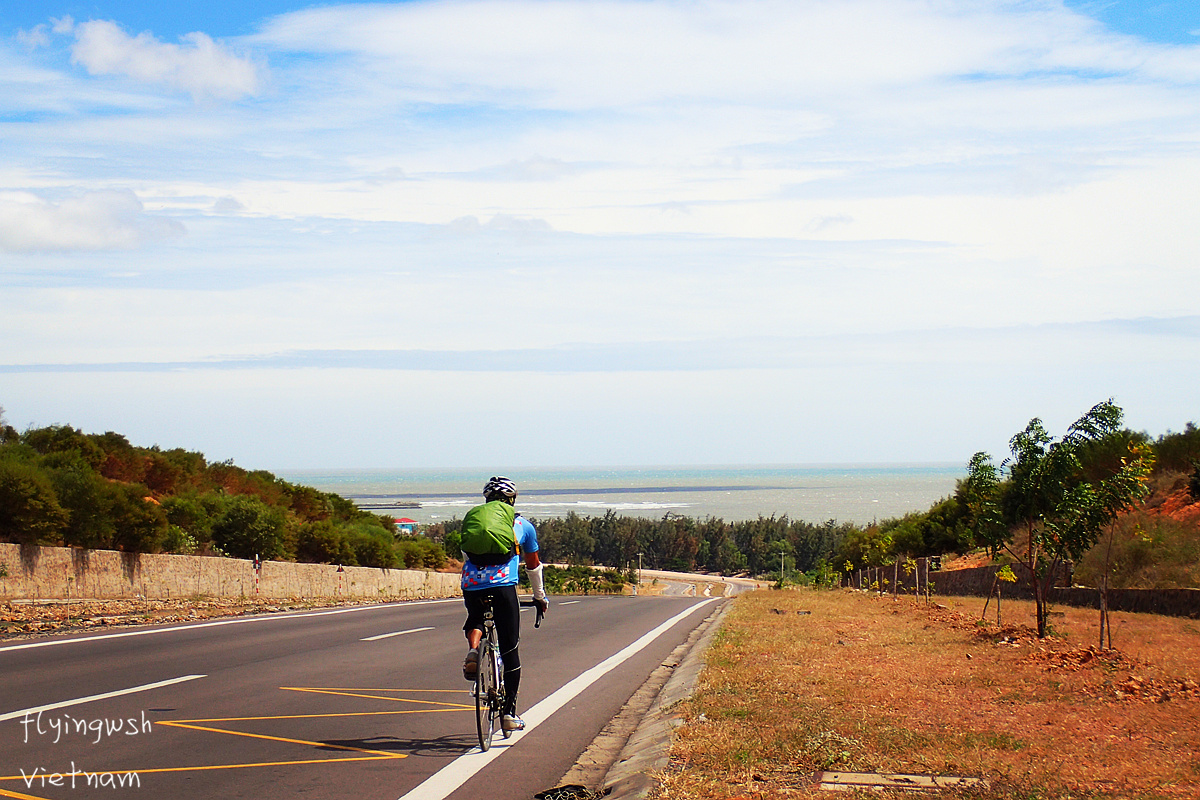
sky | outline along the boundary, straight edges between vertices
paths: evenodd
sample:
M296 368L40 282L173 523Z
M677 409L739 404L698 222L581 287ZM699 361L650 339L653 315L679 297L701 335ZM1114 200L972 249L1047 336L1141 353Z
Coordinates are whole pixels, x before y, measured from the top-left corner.
M419 0L397 3L207 2L0 0L0 408L15 428L57 424L125 434L136 446L181 447L254 469L962 462L981 449L1003 458L1010 437L1037 416L1057 435L1098 401L1114 399L1130 427L1156 436L1200 419L1200 9L1192 1L926 0Z

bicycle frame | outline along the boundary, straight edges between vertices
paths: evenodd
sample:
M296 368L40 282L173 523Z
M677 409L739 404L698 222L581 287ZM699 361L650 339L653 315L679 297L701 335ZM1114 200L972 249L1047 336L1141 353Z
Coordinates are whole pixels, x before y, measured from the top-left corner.
M500 723L505 701L504 672L493 610L489 601L484 613L484 629L480 647L480 657L477 670L475 689L477 731L481 751L487 751L490 747L495 732ZM502 731L505 739L512 735L507 731Z
M479 657L474 688L478 740L482 752L489 749L497 727L501 728L504 738L509 738L512 732L503 730L502 719L506 697L503 662L500 648L491 598L484 598L483 631L479 648ZM543 617L542 608L533 602L520 602L521 606L537 606L535 628L540 627Z

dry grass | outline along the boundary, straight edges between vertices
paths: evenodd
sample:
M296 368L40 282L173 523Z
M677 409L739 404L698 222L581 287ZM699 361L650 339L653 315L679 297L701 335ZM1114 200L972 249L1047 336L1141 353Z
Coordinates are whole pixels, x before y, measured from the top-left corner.
M693 798L816 797L813 774L826 770L964 775L988 778L990 789L970 796L983 798L1200 797L1200 621L1113 612L1115 652L1097 652L1097 612L1070 608L1051 618L1055 636L1039 642L1034 635L1032 603L1005 601L1003 629L979 621L983 599L939 599L937 605L852 591L760 591L738 598L708 656L708 664L673 747L672 764L657 793L660 800Z

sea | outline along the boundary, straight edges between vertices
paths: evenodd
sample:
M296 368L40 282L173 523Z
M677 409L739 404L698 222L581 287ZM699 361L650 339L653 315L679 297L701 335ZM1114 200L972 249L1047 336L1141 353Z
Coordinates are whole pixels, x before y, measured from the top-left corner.
M475 469L341 469L275 470L275 474L287 481L339 494L364 509L426 524L462 517L469 508L482 501L481 489L491 474L503 474L515 481L519 491L517 510L533 519L567 516L571 511L583 516L602 516L610 510L620 515L661 518L669 514L733 522L775 515L818 524L832 520L863 525L924 510L952 493L965 472L964 464L923 463L919 464L842 464L824 465L513 468L496 473Z

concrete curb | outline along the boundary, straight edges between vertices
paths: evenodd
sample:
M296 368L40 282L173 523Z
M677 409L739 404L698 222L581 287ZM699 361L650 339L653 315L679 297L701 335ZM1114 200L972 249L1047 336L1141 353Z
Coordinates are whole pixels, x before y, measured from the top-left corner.
M584 752L574 767L564 776L559 785L601 786L607 800L642 800L657 784L657 774L668 766L674 731L682 722L675 708L677 704L691 696L704 665L703 656L732 603L725 601L709 614L651 675L620 712Z

